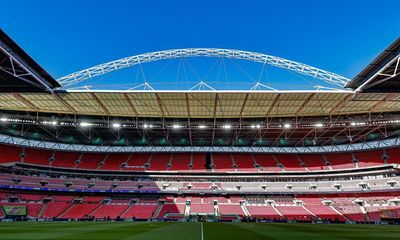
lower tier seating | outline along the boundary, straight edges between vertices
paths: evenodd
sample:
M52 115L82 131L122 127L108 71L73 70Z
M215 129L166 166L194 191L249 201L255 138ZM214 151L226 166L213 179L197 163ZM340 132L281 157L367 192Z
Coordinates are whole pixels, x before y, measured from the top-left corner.
M319 220L364 222L379 221L381 217L381 210L389 210L387 215L394 216L394 212L400 216L400 206L396 205L399 193L365 194L352 197L347 194L343 196L287 196L263 196L244 197L236 196L188 196L184 197L164 196L121 196L117 197L107 196L50 195L42 194L6 192L0 192L0 218L9 217L2 210L4 206L24 207L28 210L26 217L34 219L78 219L89 218L106 220L127 219L147 220L153 218L175 220L198 214L219 217L225 220L232 220L239 218L279 220L286 220L309 221Z

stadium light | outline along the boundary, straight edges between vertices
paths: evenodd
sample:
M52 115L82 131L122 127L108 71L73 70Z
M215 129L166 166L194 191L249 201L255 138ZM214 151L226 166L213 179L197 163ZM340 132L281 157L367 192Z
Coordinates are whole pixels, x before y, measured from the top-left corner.
M80 125L82 127L88 127L94 125L91 123L85 122L81 122Z
M1 119L0 117L0 121L2 122L6 122L10 119L3 117Z
M198 128L203 129L207 128L207 126L203 125L199 125Z
M114 128L120 128L122 125L119 123L113 123L112 126Z
M173 130L174 129L178 129L183 127L182 126L177 124L176 124L172 125Z
M251 128L253 129L257 128L255 129L260 129L261 127L262 126L258 124L256 125L251 125Z
M231 125L227 124L226 124L222 126L222 128L227 129L231 129Z
M316 122L315 127L320 128L324 127L323 126L323 124L321 123L317 123Z
M54 126L58 124L58 122L56 121L43 121L42 124L47 125L53 125Z
M367 124L366 122L351 122L350 125L353 126L363 126Z
M286 129L287 129L291 128L291 124L290 124L287 123L282 126Z

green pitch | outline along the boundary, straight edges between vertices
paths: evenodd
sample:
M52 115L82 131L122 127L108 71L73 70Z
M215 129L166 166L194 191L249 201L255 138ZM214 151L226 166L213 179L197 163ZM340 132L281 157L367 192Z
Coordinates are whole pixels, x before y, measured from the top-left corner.
M400 239L400 227L394 226L352 225L330 225L296 224L275 224L253 223L140 223L88 223L82 222L60 223L39 223L35 222L29 223L26 222L22 223L0 223L0 240L14 239L27 240L42 239L77 240L110 240L114 239L129 240L243 240L275 240L279 239L290 240L312 240L314 239L323 240L327 239L332 240L372 240L377 239L381 240Z

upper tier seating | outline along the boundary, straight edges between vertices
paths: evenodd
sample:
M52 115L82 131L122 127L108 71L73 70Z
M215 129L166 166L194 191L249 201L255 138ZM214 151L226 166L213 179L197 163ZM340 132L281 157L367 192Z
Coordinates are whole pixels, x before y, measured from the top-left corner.
M193 153L192 156L192 166L191 170L194 171L204 171L205 169L205 154L201 153Z
M233 163L232 159L231 154L219 154L215 153L217 154L213 154L213 162L215 171L223 171L221 172L228 171L233 171Z
M359 152L355 153L355 155L358 161L358 166L361 167L366 167L375 166L384 165L384 162L382 158L383 154L384 153L380 150L377 150L375 151Z
M330 165L332 169L344 169L355 168L355 164L354 164L352 159L352 155L348 153L337 153L333 154L325 154L325 156L328 161L331 165Z
M191 158L191 154L173 154L171 165L172 166L168 169L170 170L173 171L189 171L189 167Z
M296 155L292 154L291 155L287 154L288 155L282 154L278 154L280 155L274 155L278 163L282 165L285 170L290 171L302 171L306 170L301 166L299 161Z
M237 170L242 171L257 171L257 169L255 168L253 159L251 154L232 154L234 161L235 162L237 166Z
M21 152L21 149L17 147L5 145L0 145L1 154L0 155L0 164L3 163L16 162L20 162L21 160L20 156Z
M148 170L155 171L166 171L168 168L168 164L171 160L171 154L156 154L158 155L153 155L153 156L150 161L150 166L148 169Z
M388 164L400 164L400 148L393 148L391 149L387 149L386 152L388 156L388 161L387 159Z
M40 150L36 149L26 148L25 150L25 154L24 163L27 163L41 165L49 165L49 159L52 157L53 153L52 151Z
M31 164L41 165L59 168L71 168L92 170L125 171L206 171L206 157L204 153L156 153L152 154L136 153L112 153L108 154L52 151L28 148L23 149L19 147L0 145L0 150L4 153L0 157L0 164L20 162ZM334 170L360 168L379 166L387 164L396 164L400 163L400 150L396 149L385 149L386 154L381 150L350 153L308 154L256 154L226 153L215 153L211 154L213 170L217 172L250 171L248 172L267 171L279 172L286 171L309 171ZM383 160L385 155L387 159Z
M310 171L314 171L329 170L329 167L326 165L322 155L318 154L300 154L302 155L298 155L298 156L305 165L306 168Z
M281 168L277 166L279 165L275 159L272 155L262 154L253 154L256 164L258 164L259 165L261 170L268 171L281 171Z
M86 169L97 169L100 167L100 163L107 157L107 155L101 154L84 154L82 158L81 157L80 162L77 166L77 168Z
M53 167L74 168L76 164L77 160L79 160L82 154L81 153L69 152L55 152L54 156L54 160L51 164L52 168Z
M128 160L126 162L127 165L125 167L126 170L131 171L143 171L145 170L145 166L149 164L150 159L152 156L152 154L148 154L134 153L136 154L132 154Z
M105 160L104 164L99 167L99 170L121 170L122 164L127 161L130 156L131 155L125 154L109 154Z

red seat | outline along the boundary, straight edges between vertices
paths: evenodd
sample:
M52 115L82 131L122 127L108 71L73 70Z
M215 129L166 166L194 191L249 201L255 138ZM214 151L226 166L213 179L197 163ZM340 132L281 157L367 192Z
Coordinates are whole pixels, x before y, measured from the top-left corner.
M3 163L16 162L20 162L20 160L21 148L12 146L4 145L0 145L0 152L1 150L0 159L0 164Z
M74 168L75 164L75 163L79 158L81 154L82 153L68 152L56 152L54 156L54 160L51 164L51 166L56 167L70 168Z
M154 204L150 205L145 205L140 204L136 205L133 205L129 207L121 217L123 218L127 218L146 219L150 219L153 215L158 206L159 205Z
M233 169L233 164L231 156L231 154L221 154L215 153L217 154L213 154L213 162L215 171L232 171Z
M49 160L53 154L53 152L51 151L43 150L28 148L25 150L25 154L24 163L36 164L39 165L49 165Z
M173 154L171 165L171 166L169 169L169 170L174 171L189 171L189 167L191 155L189 154Z
M100 162L101 162L105 159L106 155L104 154L84 154L80 162L77 166L77 168L86 169L98 169L99 165L100 167Z
M93 216L96 218L103 218L110 217L111 219L115 219L121 215L129 206L130 205L113 205L107 204L109 205L102 205L91 214Z

